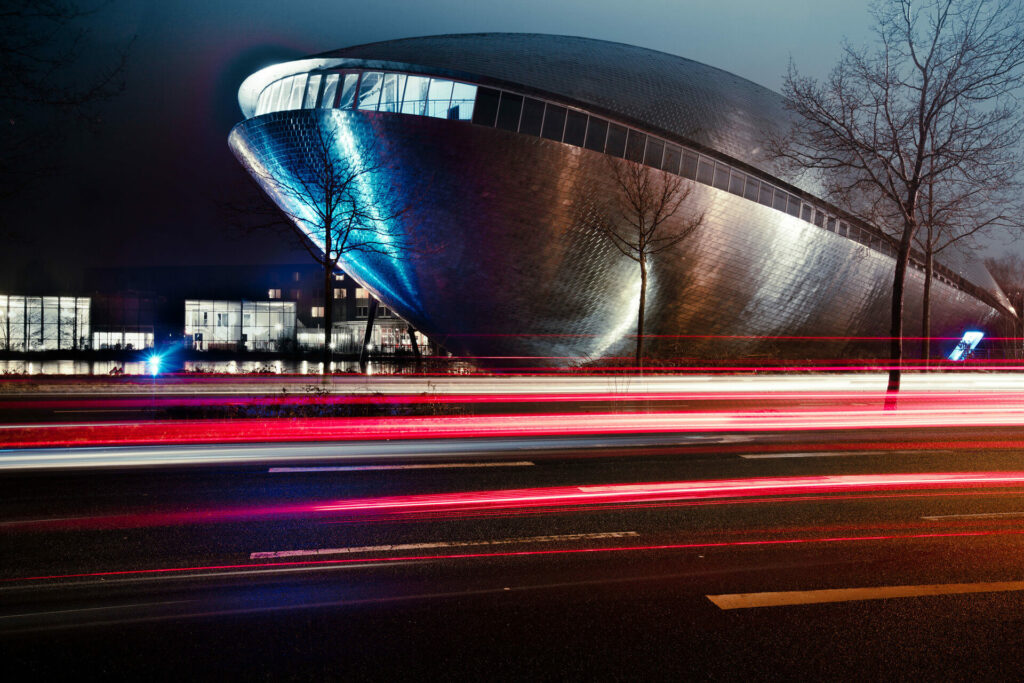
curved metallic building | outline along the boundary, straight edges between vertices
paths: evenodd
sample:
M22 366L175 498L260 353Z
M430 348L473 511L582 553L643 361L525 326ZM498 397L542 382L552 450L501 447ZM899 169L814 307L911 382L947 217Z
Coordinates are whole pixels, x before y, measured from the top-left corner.
M331 130L338 154L375 154L384 169L361 188L370 203L397 197L410 210L384 227L396 240L411 234L433 246L409 256L352 252L343 257L343 268L388 306L452 352L497 366L511 359L557 365L631 353L640 281L636 264L582 224L580 211L614 194L608 160L634 161L683 178L689 193L677 220L705 211L705 221L694 235L652 261L646 321L651 355L720 358L765 355L843 358L886 353L886 345L864 339L887 335L894 250L892 239L816 197L817 187L784 183L762 152L766 132L788 125L780 95L729 73L676 56L625 45L581 38L530 34L467 34L405 39L348 48L261 69L243 83L238 97L246 119L232 130L229 142L234 153L281 206L293 214L304 209L282 188L308 182L317 171L310 149L320 130ZM932 290L932 336L959 337L966 327L990 325L1011 307L986 270L940 264ZM923 270L917 262L909 272L905 319L909 336L919 330ZM792 344L791 337L828 337L842 340ZM934 353L949 352L950 343L935 345Z

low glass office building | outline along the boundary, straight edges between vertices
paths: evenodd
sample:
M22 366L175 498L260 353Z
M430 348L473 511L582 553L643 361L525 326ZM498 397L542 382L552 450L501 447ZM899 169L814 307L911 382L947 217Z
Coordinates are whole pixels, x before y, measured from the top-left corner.
M236 351L240 350L259 351L278 351L293 350L296 331L295 303L286 301L241 301L185 300L185 335L191 342L194 349L202 351L213 350Z
M681 178L688 195L675 221L704 214L702 228L651 263L646 319L650 353L664 356L813 355L838 358L872 353L857 340L887 334L895 244L885 233L825 202L814 181L788 182L764 152L768 132L785 130L788 118L780 95L727 72L676 56L621 44L572 37L526 34L468 34L405 39L353 47L267 67L248 77L238 91L245 118L230 134L230 148L278 204L293 216L311 212L283 188L314 186L323 161L316 158L314 141L329 133L337 159L369 157L377 172L360 179L359 194L369 207L396 199L409 210L381 225L382 234L428 241L432 248L413 259L385 252L345 254L341 267L396 313L452 352L497 365L510 358L562 365L629 353L635 331L640 279L637 265L586 226L585 214L617 192L608 165L635 163ZM939 263L932 289L932 336L959 338L965 327L989 325L1012 308L991 277L978 263ZM920 322L923 275L921 260L915 258L908 276L905 317L909 330ZM830 338L811 347L782 344L783 337ZM323 236L309 229L310 240L323 245ZM936 356L950 350L935 344Z
M81 350L90 348L90 298L73 296L18 296L0 295L0 351L28 352L69 350Z

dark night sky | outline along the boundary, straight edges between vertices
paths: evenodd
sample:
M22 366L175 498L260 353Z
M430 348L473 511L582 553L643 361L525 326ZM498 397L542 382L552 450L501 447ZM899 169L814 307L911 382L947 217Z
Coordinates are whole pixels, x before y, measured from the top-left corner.
M102 107L103 121L97 130L75 130L59 153L64 175L38 184L34 190L3 206L3 215L30 241L0 249L0 267L8 272L28 268L62 269L71 266L303 262L307 257L301 249L271 236L241 238L227 228L216 198L228 195L244 178L226 143L229 129L242 118L236 100L237 87L246 74L276 61L349 45L418 35L483 31L516 31L571 34L629 43L676 54L717 66L778 90L790 54L804 71L821 77L836 58L843 35L858 43L867 39L869 20L865 6L855 2L780 0L633 0L522 0L512 3L454 0L379 0L369 3L298 0L167 0L117 0L89 21L91 32L81 59L83 67L100 62L134 36L124 93Z

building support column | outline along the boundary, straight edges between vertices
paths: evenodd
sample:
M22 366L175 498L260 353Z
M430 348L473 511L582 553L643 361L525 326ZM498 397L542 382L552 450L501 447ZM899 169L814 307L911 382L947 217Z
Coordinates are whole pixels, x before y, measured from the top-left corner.
M365 373L368 354L368 346L372 339L373 326L377 309L378 303L376 299L371 297L369 300L367 321L362 345L360 349L359 358L360 370Z
M416 330L411 324L407 328L407 332L410 337L412 347L417 363L421 361L422 356L420 351L416 337Z

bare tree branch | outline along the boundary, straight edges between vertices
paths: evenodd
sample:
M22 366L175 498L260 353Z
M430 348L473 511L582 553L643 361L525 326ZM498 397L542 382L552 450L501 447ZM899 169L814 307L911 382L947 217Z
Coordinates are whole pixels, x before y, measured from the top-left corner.
M438 248L411 236L417 233L409 225L410 207L399 202L397 195L388 189L388 155L376 140L353 143L357 148L343 148L339 142L343 137L336 121L326 118L313 127L302 159L290 165L289 170L263 168L248 160L242 160L251 176L276 205L275 210L267 211L267 204L257 205L251 215L242 218L246 230L271 230L291 233L323 268L324 286L324 360L326 368L331 356L331 335L333 324L333 288L331 280L342 258L348 254L379 254L393 260L404 260ZM403 229L394 229L398 222L403 222ZM237 214L240 206L228 210Z
M791 63L783 87L787 108L794 114L792 129L770 139L769 150L789 173L814 173L832 201L895 235L899 244L893 278L889 389L893 396L899 388L902 357L904 285L911 249L923 224L935 228L923 243L937 245L936 234L972 236L991 228L1009 226L1012 213L1003 203L1009 189L1019 188L1021 125L1017 97L1024 70L1024 7L1016 0L893 0L874 4L875 44L871 49L845 45L839 61L825 81L803 77ZM981 220L966 221L968 214Z
M689 186L684 187L682 177L655 170L642 164L605 157L608 174L617 191L605 206L587 212L580 220L584 226L598 233L625 256L638 263L641 275L641 287L635 357L637 367L642 369L642 359L648 268L650 258L673 247L689 237L703 224L705 214L675 218L691 191Z
M95 105L119 94L125 88L123 82L130 44L110 57L106 66L86 73L80 68L87 32L82 27L83 21L109 4L109 0L86 0L86 4L69 0L0 0L0 201L15 198L34 182L61 173L60 163L48 158L60 147L68 116L89 123L96 122ZM0 224L0 240L11 242L18 236L12 225Z

